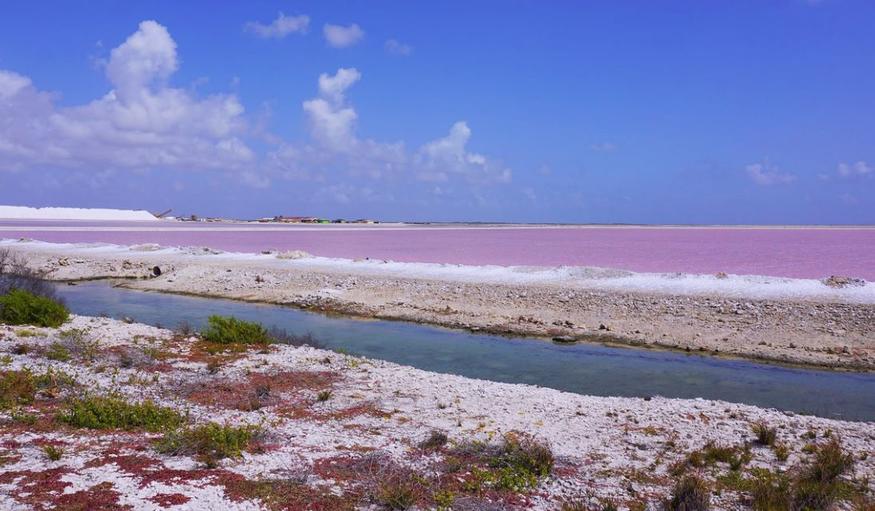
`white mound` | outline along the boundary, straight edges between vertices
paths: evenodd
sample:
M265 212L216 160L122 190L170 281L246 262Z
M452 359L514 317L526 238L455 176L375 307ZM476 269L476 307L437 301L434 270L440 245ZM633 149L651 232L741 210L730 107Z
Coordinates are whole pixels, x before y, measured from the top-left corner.
M55 207L35 208L23 206L16 206L0 205L0 219L36 219L59 220L118 220L141 221L156 221L156 217L147 211L141 210L132 210L89 208L69 208Z

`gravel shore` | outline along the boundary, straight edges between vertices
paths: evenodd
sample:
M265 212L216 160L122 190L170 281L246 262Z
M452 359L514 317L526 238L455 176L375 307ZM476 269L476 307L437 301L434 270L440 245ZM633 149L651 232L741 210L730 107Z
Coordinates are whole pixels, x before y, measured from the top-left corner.
M154 246L122 247L57 245L23 242L2 245L55 279L133 278L122 285L138 289L266 302L359 316L412 321L485 332L555 338L565 342L591 341L686 351L795 364L865 371L875 370L875 307L862 292L871 293L872 283L849 289L834 289L816 281L741 278L734 276L658 276L658 286L641 286L635 273L585 268L552 270L430 266L416 271L384 262L327 260L296 253L247 255L224 254L208 249L162 249ZM799 288L805 292L785 293L781 290Z
M719 401L590 397L523 385L495 383L430 372L313 348L278 345L243 352L213 353L194 335L102 318L76 316L60 329L0 326L0 353L4 358L3 372L27 370L54 384L16 410L0 410L0 488L4 509L94 508L179 509L385 509L399 486L410 483L414 508L432 508L450 502L448 509L601 509L608 501L622 509L659 509L683 470L694 470L712 486L711 509L743 509L749 501L743 481L767 470L779 475L811 461L817 449L837 438L855 460L845 482L857 492L873 491L875 478L875 425L801 416ZM191 453L159 453L154 446L167 432L79 429L57 420L70 397L110 393L136 403L146 399L185 413L187 423L258 427L258 445L246 448L240 457L226 457L208 465ZM553 468L531 486L506 483L488 463L479 465L477 453L508 438L531 438L552 450ZM753 428L757 422L775 430L774 446L758 445ZM434 447L422 443L436 430L448 438ZM59 344L68 352L66 358L57 356Z

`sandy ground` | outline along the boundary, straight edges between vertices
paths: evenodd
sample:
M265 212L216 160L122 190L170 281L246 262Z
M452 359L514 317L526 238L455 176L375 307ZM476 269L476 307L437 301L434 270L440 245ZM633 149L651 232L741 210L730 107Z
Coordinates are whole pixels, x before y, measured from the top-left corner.
M439 265L408 265L375 261L343 261L299 256L306 254L270 254L248 255L216 253L207 249L161 249L155 246L123 247L83 247L23 242L2 245L54 279L69 280L114 277L137 278L122 284L130 288L267 302L360 316L413 321L486 332L556 338L569 342L601 342L652 348L679 349L717 355L866 371L875 369L875 283L835 290L817 281L738 277L654 275L585 268L545 269L517 269Z
M856 461L845 481L860 491L873 491L875 478L875 425L795 415L718 401L590 397L523 385L496 383L434 373L312 348L277 345L244 353L209 355L199 349L197 337L103 318L75 317L60 329L0 326L1 371L51 372L64 384L16 410L0 410L0 492L3 509L114 509L128 506L133 509L384 509L385 489L402 481L416 481L417 508L434 507L436 497L452 500L452 509L559 509L563 502L582 502L599 509L608 499L623 509L658 509L678 477L674 472L693 451L708 445L736 448L748 457L739 472L731 472L726 462L708 462L697 470L712 484L712 509L742 509L746 497L723 478L734 473L746 478L754 468L783 472L811 460L811 448L837 438ZM92 395L114 392L135 403L145 399L186 412L190 424L215 423L259 426L261 445L208 469L193 456L159 454L152 445L163 432L85 430L59 423L56 415L70 396L82 394L84 388ZM475 459L460 454L469 441L495 443L509 434L536 439L550 446L556 460L552 471L532 488L503 490L478 478ZM759 420L776 429L778 442L789 450L787 460L778 460L775 449L755 444L751 426ZM427 450L419 445L433 430L447 433L447 445ZM59 343L71 353L69 361L50 360L46 355ZM47 458L46 445L63 451L58 460ZM318 393L329 390L330 397L320 401Z

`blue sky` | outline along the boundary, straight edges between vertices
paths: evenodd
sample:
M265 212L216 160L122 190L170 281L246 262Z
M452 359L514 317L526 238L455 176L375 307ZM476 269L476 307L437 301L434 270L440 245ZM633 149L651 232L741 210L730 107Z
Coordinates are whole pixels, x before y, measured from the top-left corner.
M0 203L132 208L242 217L288 214L415 220L688 223L875 223L875 37L875 3L851 0L705 2L537 2L241 2L218 5L212 2L34 2L5 5L0 23Z

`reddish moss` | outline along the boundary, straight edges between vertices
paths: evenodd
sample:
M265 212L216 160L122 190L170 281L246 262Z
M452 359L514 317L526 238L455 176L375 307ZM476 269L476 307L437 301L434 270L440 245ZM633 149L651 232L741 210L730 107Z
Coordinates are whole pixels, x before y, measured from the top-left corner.
M289 371L271 374L267 373L252 373L240 382L219 378L195 384L189 389L188 398L198 404L245 411L250 411L269 406L275 406L286 400L282 396L293 391L322 389L328 387L338 378L338 374L328 371Z
M111 510L125 510L132 509L131 506L119 504L118 499L121 495L110 482L104 482L91 487L87 490L83 490L76 492L62 495L54 501L54 509L68 511L85 511L97 509L110 511Z
M158 494L153 496L148 499L163 508L182 505L190 501L189 497L179 493L164 493L162 494Z
M56 500L70 484L61 480L63 476L72 472L67 468L55 468L42 471L12 471L0 473L0 484L10 485L14 483L14 488L9 492L9 496L19 503L37 509L45 509L53 507Z

